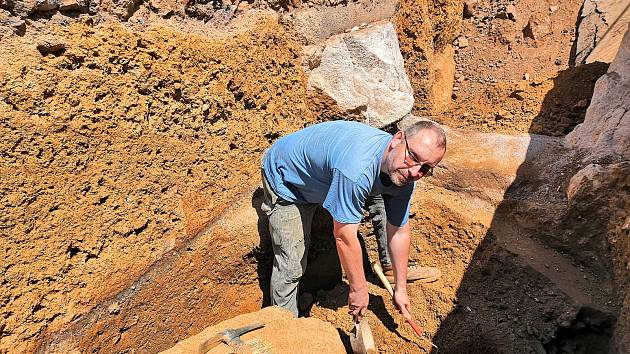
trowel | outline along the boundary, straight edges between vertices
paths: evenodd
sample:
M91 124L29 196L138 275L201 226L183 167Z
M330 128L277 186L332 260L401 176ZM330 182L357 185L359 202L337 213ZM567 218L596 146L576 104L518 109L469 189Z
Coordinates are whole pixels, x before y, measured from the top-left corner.
M368 320L364 317L360 322L356 316L355 316L353 321L354 327L350 334L350 343L354 354L373 354L377 353L376 347L374 341Z

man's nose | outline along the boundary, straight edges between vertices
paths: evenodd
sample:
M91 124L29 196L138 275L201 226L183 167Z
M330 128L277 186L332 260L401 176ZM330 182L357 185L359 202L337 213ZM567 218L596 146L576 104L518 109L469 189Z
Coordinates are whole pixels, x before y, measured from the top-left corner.
M423 175L420 171L421 169L421 165L415 165L417 166L410 167L409 170L410 176L414 179L418 179L422 177L423 177Z

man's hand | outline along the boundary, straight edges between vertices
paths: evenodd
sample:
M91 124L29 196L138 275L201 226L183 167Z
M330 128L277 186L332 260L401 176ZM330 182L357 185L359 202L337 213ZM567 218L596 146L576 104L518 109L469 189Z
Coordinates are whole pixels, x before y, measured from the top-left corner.
M367 309L369 302L369 295L366 287L363 288L356 290L350 289L348 299L349 309L349 313L357 318L359 323Z
M410 311L410 304L408 295L406 289L402 289L396 288L394 290L394 294L393 298L394 304L399 311L399 313L403 316L405 320L412 318Z

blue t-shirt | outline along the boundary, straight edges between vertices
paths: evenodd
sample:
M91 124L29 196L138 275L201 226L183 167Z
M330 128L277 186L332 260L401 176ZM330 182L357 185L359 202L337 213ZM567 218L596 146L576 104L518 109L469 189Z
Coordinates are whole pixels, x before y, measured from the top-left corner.
M385 132L358 122L332 121L311 126L282 138L273 144L263 158L262 168L270 186L278 196L287 201L295 203L313 203L322 204L331 214L336 221L343 223L359 223L362 217L362 210L368 195L383 195L388 222L396 226L402 226L407 222L414 183L399 187L392 184L386 185L379 179L381 159L392 136Z

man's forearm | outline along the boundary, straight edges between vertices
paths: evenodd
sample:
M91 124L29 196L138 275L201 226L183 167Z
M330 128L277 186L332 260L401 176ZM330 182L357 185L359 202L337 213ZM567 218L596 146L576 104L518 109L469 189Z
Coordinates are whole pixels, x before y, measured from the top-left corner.
M351 290L358 291L358 290L367 289L367 286L363 269L363 262L361 248L357 235L358 229L358 224L345 224L334 222L334 233L338 254L342 265L350 284Z
M387 224L388 246L393 268L394 269L396 289L399 290L406 290L407 278L407 271L410 241L410 229L408 223L400 227L396 227L388 223Z

